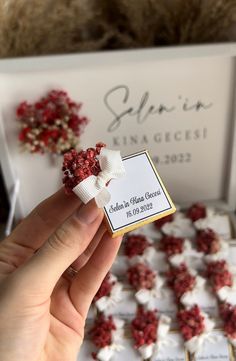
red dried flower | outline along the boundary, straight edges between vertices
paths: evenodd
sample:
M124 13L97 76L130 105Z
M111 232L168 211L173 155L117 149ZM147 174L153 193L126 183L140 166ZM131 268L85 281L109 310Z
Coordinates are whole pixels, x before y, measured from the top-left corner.
M34 104L30 104L25 101L23 102L17 107L16 112L17 119L21 125L21 130L19 134L19 141L23 144L24 148L32 153L40 152L41 153L48 152L62 154L74 147L78 144L78 138L82 133L88 122L86 117L79 115L81 104L71 101L67 93L63 91L53 90Z
M158 324L157 311L146 311L140 306L137 311L135 319L132 320L131 325L131 330L132 336L135 342L134 347L138 348L144 345L148 345L156 342L157 340L157 330Z
M111 276L109 272L105 277L100 287L93 300L93 302L95 302L102 297L107 296L109 296L113 286L115 283L116 282L111 282L110 277L111 279Z
M192 309L184 310L180 310L177 314L177 318L179 325L180 330L185 341L189 340L195 336L201 335L204 331L205 329L204 318L201 314L200 308L196 305L191 308Z
M129 235L126 239L124 243L124 254L129 258L131 258L138 255L142 255L144 253L145 249L149 247L151 245L148 241L146 237L142 235Z
M171 214L169 215L155 221L154 220L154 224L157 229L161 229L163 225L169 222L171 222L175 219L174 218L173 214Z
M74 148L68 152L64 154L64 159L62 169L64 173L63 182L65 186L65 191L67 194L71 194L74 187L82 181L91 175L97 176L101 170L99 162L97 157L100 153L102 147L106 147L104 143L97 143L95 148L88 148L86 151L82 150L78 153Z
M195 277L189 273L189 272L185 264L182 264L178 267L171 267L169 271L166 273L167 277L167 281L170 288L174 291L178 303L183 294L193 289L195 285Z
M233 339L236 339L236 306L233 306L227 303L224 303L220 305L220 313L222 320L223 318L224 325L223 327L225 332L227 336Z
M162 250L167 256L168 257L172 256L176 254L179 254L183 252L184 239L183 238L179 238L172 236L165 236L161 239L160 244L160 250Z
M202 218L206 218L206 208L204 204L198 203L194 203L187 211L187 217L191 219L194 222Z
M196 240L196 242L197 250L206 254L213 254L217 253L220 249L220 242L219 238L215 232L211 229L208 229L204 230L200 230L197 235Z
M215 292L221 289L222 287L227 286L231 287L233 283L233 278L228 268L228 265L225 260L221 260L223 261L219 261L211 262L207 264L206 275L210 280L212 287Z
M136 290L145 289L152 289L154 285L154 281L156 277L156 275L154 271L144 264L140 263L137 264L129 268L127 272L128 281L132 287Z
M112 316L106 317L102 314L100 314L95 321L94 325L90 331L89 332L90 335L92 340L96 347L101 348L111 345L112 341L112 331L116 330L116 327L113 320Z

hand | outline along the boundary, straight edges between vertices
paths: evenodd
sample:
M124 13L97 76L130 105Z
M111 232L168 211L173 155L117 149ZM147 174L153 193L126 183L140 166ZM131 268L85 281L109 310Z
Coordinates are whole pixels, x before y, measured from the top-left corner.
M98 209L93 201L84 206L76 196L64 196L65 191L61 190L40 204L28 217L24 219L8 238L0 243L0 360L5 361L75 361L83 339L85 319L92 300L105 276L112 264L120 246L121 238L111 239L102 222L103 218L103 211ZM78 271L73 277L66 270L71 265Z

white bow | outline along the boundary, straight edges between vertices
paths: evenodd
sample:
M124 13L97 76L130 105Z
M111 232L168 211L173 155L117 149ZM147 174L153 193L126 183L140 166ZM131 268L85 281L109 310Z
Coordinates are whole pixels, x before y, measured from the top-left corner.
M203 278L199 276L196 276L195 280L195 284L193 290L185 292L180 299L180 301L183 305L187 307L192 306L197 303L197 299L196 297L199 291L201 291L204 286L206 282L207 281Z
M215 210L211 209L212 208L207 208L207 214L206 218L203 218L198 220L194 222L196 229L200 230L210 228L225 239L229 239L231 234L231 229L229 219L229 217L225 215L217 214L216 214Z
M196 232L192 224L191 220L187 218L181 213L175 213L173 222L168 222L163 225L161 229L166 235L169 235L177 237L182 237L193 238L196 234Z
M148 309L154 308L153 307L153 302L157 299L162 297L161 287L162 289L164 282L165 282L163 278L158 275L157 275L155 280L154 287L151 289L141 289L137 292L135 293L135 297L140 304L145 305L146 305Z
M221 288L216 292L218 297L219 297L220 301L226 302L234 306L236 305L236 279L234 276L232 286L233 287L225 286Z
M116 330L112 331L112 344L103 348L101 348L98 352L96 356L99 361L110 361L112 358L115 352L119 352L123 350L125 348L121 345L124 334L124 321L120 319L114 317L113 321L116 327Z
M183 248L183 252L179 254L174 255L170 257L169 256L169 261L171 264L172 265L176 267L180 265L182 263L184 263L188 265L192 260L194 258L198 259L202 257L202 254L198 252L193 249L189 240L185 238Z
M205 329L203 333L201 335L192 337L191 339L185 342L185 345L188 351L192 354L193 354L200 351L203 347L206 341L207 342L215 343L220 339L218 338L222 336L216 335L212 335L211 332L214 329L215 323L214 321L209 319L209 318L206 314L202 312L202 314L204 317L204 321Z
M172 340L167 338L167 335L170 329L170 326L171 320L168 316L162 315L161 315L159 319L157 330L157 339L156 343L153 343L149 345L145 345L141 346L138 350L144 360L152 358L151 359L152 361L156 360L156 358L158 354L163 347L174 346L175 342Z
M213 262L221 260L226 260L228 259L229 247L229 243L224 240L220 239L219 243L220 247L220 249L217 253L208 255L205 255L204 258L207 263L212 262Z
M120 153L119 151L110 150L106 148L102 148L99 156L97 157L100 165L101 171L98 176L92 175L88 177L81 182L75 187L73 188L73 192L81 199L84 204L87 204L91 199L95 198L98 207L101 208L105 206L110 200L111 196L109 192L106 187L107 183L112 179L120 178L124 176L125 170Z
M148 246L144 251L142 255L137 255L130 258L127 257L127 260L128 264L132 266L138 263L143 263L148 264L152 263L152 261L156 254L157 253L154 247L151 245L152 246ZM147 239L149 243L153 244L153 241L149 239Z
M121 283L118 282L114 284L112 288L109 296L104 296L97 300L95 303L96 306L100 312L104 312L106 313L111 308L117 305L117 303L121 302L122 298L122 294L123 286Z

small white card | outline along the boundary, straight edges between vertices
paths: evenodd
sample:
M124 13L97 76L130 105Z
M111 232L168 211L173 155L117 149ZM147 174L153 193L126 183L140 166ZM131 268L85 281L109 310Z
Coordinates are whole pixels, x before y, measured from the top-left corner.
M118 180L112 181L108 184L108 189L111 195L111 200L104 208L106 217L111 233L115 235L115 236L120 235L158 219L175 212L175 207L168 193L155 168L147 151L143 151L123 158L126 173L124 177Z
M194 361L232 361L234 360L232 350L232 348L229 343L226 337L224 336L223 331L217 330L215 330L211 333L212 339L205 343L201 351L198 352L195 356ZM214 336L216 339L214 343L213 341Z
M188 359L188 355L184 347L183 340L180 334L178 333L173 332L168 334L165 347L161 348L159 354L155 360L156 361L187 361Z

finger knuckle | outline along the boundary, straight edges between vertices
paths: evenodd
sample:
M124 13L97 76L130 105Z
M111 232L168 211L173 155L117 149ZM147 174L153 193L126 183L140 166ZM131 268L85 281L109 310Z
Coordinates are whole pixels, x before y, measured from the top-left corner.
M65 249L74 247L76 242L75 237L68 227L62 225L62 226L57 229L49 239L48 241L49 247L50 247L57 251L58 250L64 248L66 248Z

